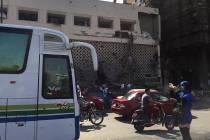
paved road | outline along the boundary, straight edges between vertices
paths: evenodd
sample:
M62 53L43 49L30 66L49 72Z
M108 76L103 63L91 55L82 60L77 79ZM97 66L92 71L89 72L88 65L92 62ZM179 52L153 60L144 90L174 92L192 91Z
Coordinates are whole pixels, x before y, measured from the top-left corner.
M108 113L108 116L106 116L104 121L101 126L97 127L93 127L89 122L84 122L81 126L81 135L80 140L137 140L141 139L146 140L156 140L177 139L181 139L180 134L178 128L174 128L176 129L171 132L168 132L164 127L156 125L152 127L148 128L146 128L144 133L142 134L137 133L131 124L129 120L126 120L122 118L116 114L112 113ZM194 110L193 113L194 117L191 130L193 140L210 140L210 111L209 109L205 109L199 110L201 109L197 110Z

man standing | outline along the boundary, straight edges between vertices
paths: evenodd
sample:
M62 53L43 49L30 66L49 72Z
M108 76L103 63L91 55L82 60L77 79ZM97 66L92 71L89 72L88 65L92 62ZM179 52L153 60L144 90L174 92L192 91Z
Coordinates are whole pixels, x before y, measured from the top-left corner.
M100 86L100 90L105 104L105 108L108 109L110 109L110 97L108 89L105 84L104 85L103 84L101 88Z
M184 81L180 83L181 91L182 91L180 95L181 101L182 101L182 105L181 109L182 111L181 116L180 123L179 127L183 138L183 140L192 140L190 134L190 127L192 119L192 115L191 112L192 106L193 96L191 92L191 87L188 81Z
M149 122L151 119L149 106L152 101L152 98L150 96L150 88L147 88L146 87L145 92L142 96L141 103L141 107L143 110L145 114L146 115L147 115Z

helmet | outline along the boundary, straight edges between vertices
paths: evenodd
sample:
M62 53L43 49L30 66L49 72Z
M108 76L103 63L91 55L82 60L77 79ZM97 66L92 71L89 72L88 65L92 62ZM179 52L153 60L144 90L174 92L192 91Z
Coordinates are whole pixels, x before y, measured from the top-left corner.
M186 87L184 86L189 86L189 82L187 81L182 81L180 84L180 86Z
M182 81L180 84L181 88L185 91L190 91L191 90L191 86L189 82L187 81Z

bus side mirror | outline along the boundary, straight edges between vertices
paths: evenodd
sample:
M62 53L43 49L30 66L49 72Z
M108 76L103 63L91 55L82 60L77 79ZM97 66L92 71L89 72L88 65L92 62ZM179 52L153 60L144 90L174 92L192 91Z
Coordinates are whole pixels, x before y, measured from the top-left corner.
M67 49L70 49L74 47L85 47L89 49L90 49L93 63L94 70L97 71L98 69L98 60L96 50L94 46L88 43L82 42L72 42L68 45L66 46L68 46Z

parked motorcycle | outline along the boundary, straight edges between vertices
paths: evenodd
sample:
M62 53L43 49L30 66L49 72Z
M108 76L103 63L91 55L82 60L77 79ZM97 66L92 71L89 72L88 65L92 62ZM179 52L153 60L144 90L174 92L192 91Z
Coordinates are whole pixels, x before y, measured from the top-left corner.
M102 111L96 109L96 107L95 103L91 102L93 101L88 101L83 98L80 98L80 121L89 120L92 124L96 125L100 125L103 121L104 118L103 113Z
M140 132L144 132L143 131L145 127L150 127L156 124L162 124L162 126L164 126L169 130L173 130L173 129L175 125L175 121L173 115L169 115L165 113L161 104L155 104L155 105L151 110L152 112L150 117L147 116L142 109L139 109L134 112L132 116L132 124L133 124L135 129Z
M179 126L181 117L182 115L182 106L181 108L182 104L179 100L175 105L173 109L172 114L174 118L175 123L174 121L174 123L176 127Z
M89 96L88 89L87 87L86 90L85 88L82 92L80 89L78 90L77 91L78 98L82 98L81 97L88 101L93 101L91 102L95 103L96 109L103 111L105 109L105 105L104 101L101 97L92 95L90 94Z
M97 96L86 95L84 96L85 100L90 101L92 101L94 103L97 110L101 110L103 112L105 108L105 104L102 98Z

